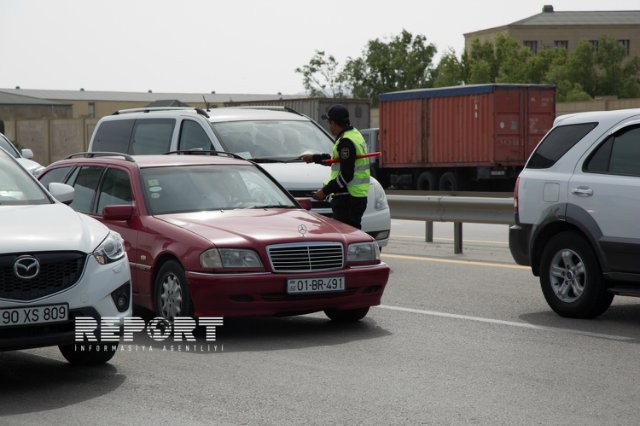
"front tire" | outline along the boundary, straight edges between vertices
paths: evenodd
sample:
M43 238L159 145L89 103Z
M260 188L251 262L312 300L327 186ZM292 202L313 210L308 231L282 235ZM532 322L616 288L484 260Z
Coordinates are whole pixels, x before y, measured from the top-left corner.
M430 171L424 171L418 176L417 180L416 189L419 190L429 191L433 191L437 190L437 178L434 172Z
M192 312L191 298L183 268L176 260L169 260L162 265L157 274L154 287L155 297L155 314L172 322L177 316L191 316Z
M349 310L328 309L324 311L327 316L334 322L347 323L357 322L365 317L369 311L369 307L361 308Z
M111 360L117 351L118 343L114 342L115 343L81 343L65 345L59 345L59 349L64 358L70 363L74 365L98 365L103 364ZM80 350L81 346L84 350Z
M561 316L575 318L594 318L605 312L612 303L614 295L607 290L596 255L587 240L579 234L574 232L562 232L551 239L544 248L541 259L540 270L540 280L542 291L547 302L552 309Z

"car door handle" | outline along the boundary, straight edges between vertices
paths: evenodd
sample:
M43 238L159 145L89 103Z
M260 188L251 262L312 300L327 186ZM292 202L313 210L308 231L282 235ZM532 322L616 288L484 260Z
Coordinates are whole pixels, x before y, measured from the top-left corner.
M591 196L593 195L593 191L590 187L581 186L571 190L571 193L580 196Z

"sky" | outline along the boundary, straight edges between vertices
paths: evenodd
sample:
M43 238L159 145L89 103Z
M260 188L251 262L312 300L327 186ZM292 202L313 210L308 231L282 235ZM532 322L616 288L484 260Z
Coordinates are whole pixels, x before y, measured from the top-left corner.
M302 77L295 69L307 64L317 49L333 55L342 66L349 57L360 57L370 40L388 41L404 29L415 35L422 34L439 49L433 65L441 54L452 48L459 57L464 47L464 33L500 26L540 13L544 4L552 4L556 11L583 10L639 10L639 0L545 0L538 2L527 0L391 0L329 0L310 2L299 0L101 0L0 0L0 50L3 56L0 67L0 88L79 90L184 93L300 94L304 92Z

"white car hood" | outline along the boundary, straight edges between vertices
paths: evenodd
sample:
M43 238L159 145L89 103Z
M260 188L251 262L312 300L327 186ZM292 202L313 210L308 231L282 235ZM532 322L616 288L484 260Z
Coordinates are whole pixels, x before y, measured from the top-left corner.
M287 190L316 190L321 188L324 184L324 180L329 180L331 171L330 167L312 163L308 164L303 162L297 163L265 163L259 164L270 174Z
M0 223L3 224L0 234L0 253L13 253L47 251L80 251L86 253L92 252L102 241L108 233L108 229L98 221L75 211L66 205L59 203L40 205L14 206L0 205Z

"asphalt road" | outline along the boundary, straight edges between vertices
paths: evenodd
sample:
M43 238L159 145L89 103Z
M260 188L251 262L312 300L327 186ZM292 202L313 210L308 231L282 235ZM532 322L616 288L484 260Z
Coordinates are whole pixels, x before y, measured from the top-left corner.
M508 252L506 226L465 225L465 253L453 255L452 224L436 224L434 244L423 243L424 224L393 220L391 244L383 250L383 259L393 270L381 307L374 308L362 322L346 326L333 324L321 314L287 318L226 319L214 345L202 350L206 343L201 335L198 351L166 347L139 336L129 350L119 352L109 365L91 368L74 368L65 363L55 347L0 354L0 425L55 425L300 424L558 425L634 425L640 423L636 407L640 397L637 349L640 338L640 299L616 298L608 313L595 320L583 321L560 318L549 310L530 271L514 264Z

